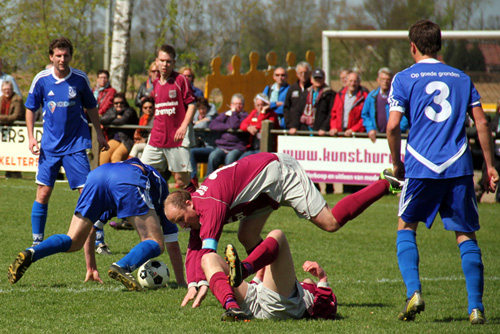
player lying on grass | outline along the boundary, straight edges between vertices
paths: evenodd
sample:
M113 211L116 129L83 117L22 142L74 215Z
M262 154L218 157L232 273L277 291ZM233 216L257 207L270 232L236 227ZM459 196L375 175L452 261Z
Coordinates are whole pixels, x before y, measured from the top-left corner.
M164 238L160 221L164 224L168 237L167 247L177 279L178 284L184 285L182 257L177 239L178 228L168 221L164 215L163 204L168 192L167 183L153 167L143 164L137 157L120 163L108 163L97 168L90 173L80 196L67 235L56 234L37 245L19 253L14 261L8 268L8 278L10 283L15 283L20 279L31 264L47 256L62 252L71 252L78 251L84 246L87 265L86 281L91 280L102 282L97 269L94 244L95 240L95 231L92 226L105 213L112 211L119 218L127 218L140 236L141 242L137 245L124 257L109 267L108 273L110 277L121 282L130 290L142 290L131 272L151 258L159 256L164 250Z
M215 252L224 224L240 220L238 238L249 254L262 242L261 231L271 213L282 205L292 207L299 217L306 218L325 231L334 232L363 212L370 205L402 184L387 169L383 174L384 178L355 193L345 197L331 209L298 162L287 154L258 153L221 168L210 174L196 192L191 195L186 191L173 192L167 198L165 206L167 216L170 221L191 229L186 260L186 268L188 283L188 291L181 305L185 306L189 301L194 299L193 307L199 306L207 292L208 284L200 264L204 255Z
M301 282L296 280L294 265L288 242L283 232L279 230L272 230L265 239L246 259L241 262L233 245L228 244L225 251L226 263L218 253L210 253L203 257L201 265L210 284L211 289L216 297L227 310L222 317L222 321L245 321L251 318L264 319L290 319L313 318L335 319L337 308L336 296L329 286L326 273L316 262L307 261L302 265L303 270L310 273L319 279L318 284L308 278ZM259 273L248 284L244 279L254 272ZM227 284L228 276L231 286Z

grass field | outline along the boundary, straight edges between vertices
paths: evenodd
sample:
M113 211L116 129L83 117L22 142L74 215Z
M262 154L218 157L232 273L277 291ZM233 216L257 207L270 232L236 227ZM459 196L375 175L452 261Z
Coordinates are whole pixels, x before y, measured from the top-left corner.
M220 318L223 310L211 293L198 309L179 307L186 290L170 288L143 292L127 292L120 283L110 279L106 273L108 266L123 256L139 239L134 231L117 231L105 226L106 238L114 254L110 256L97 255L98 266L105 284L83 283L85 268L83 252L51 256L33 264L22 279L14 285L7 283L7 269L17 253L31 244L30 212L35 193L35 183L28 179L17 180L0 178L0 267L3 273L0 277L0 333L235 333L422 333L467 332L500 333L500 230L499 207L495 204L483 204L479 206L482 228L478 234L485 267L485 291L484 302L488 321L486 325L473 328L468 323L465 284L461 268L459 252L453 234L445 231L438 219L430 232L421 225L418 236L423 293L427 309L412 323L403 323L397 320L397 314L404 304L405 290L397 265L395 241L397 197L389 196L382 199L337 233L329 234L318 229L306 220L299 220L291 208L282 208L273 214L263 231L279 228L285 232L289 240L300 280L309 276L299 270L304 260L315 260L325 268L339 302L338 321L270 321L254 320L249 323L221 323ZM56 185L50 204L46 235L66 233L77 199L77 192L70 191L66 183ZM229 224L223 232L219 252L227 242L237 243L236 232L237 224ZM180 233L181 248L186 249L188 233ZM344 195L327 195L326 199L331 204L335 203ZM169 264L167 254L162 254L160 259Z

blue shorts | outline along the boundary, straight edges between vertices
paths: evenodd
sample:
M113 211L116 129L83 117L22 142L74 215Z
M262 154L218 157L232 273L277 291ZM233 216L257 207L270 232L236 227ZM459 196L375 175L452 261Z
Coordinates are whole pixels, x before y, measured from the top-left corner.
M438 211L440 215L446 230L470 233L480 229L477 204L472 176L461 177L448 179L406 179L406 181L401 194L398 214L404 222L409 223L424 222L428 228L431 228Z
M38 168L36 175L36 184L54 187L55 181L61 166L63 166L71 189L81 188L85 184L87 176L90 171L90 164L85 150L62 156L56 156L46 155L43 150L41 150Z
M148 179L139 167L133 165L121 163L112 164L108 163L97 168L88 174L87 181L79 198L75 211L95 223L103 213L109 210L115 212L118 218L124 218L143 215L149 212L154 206L151 200L149 192L150 184Z

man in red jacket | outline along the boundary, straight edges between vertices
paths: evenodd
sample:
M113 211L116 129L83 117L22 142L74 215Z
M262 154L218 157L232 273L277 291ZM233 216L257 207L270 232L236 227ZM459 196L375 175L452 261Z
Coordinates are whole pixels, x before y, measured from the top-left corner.
M339 92L336 96L334 102L331 112L330 128L329 135L334 136L339 132L344 132L345 137L351 137L354 132L365 132L361 115L364 103L368 93L361 89L359 76L355 71L348 74L346 87Z
M109 109L113 106L113 99L116 93L116 89L112 88L109 82L109 71L102 69L97 72L97 83L96 87L93 92L98 104L98 110L100 117Z

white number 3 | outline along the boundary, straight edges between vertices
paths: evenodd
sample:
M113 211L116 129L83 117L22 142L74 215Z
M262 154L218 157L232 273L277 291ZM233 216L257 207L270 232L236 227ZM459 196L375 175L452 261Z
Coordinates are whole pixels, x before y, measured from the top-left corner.
M437 89L441 92L433 98L434 103L441 107L441 112L436 112L433 107L429 106L425 107L425 115L431 120L435 122L442 122L446 120L451 116L452 110L451 105L446 99L449 95L450 91L448 86L443 82L437 81L433 81L427 85L425 90L428 95L433 94Z

